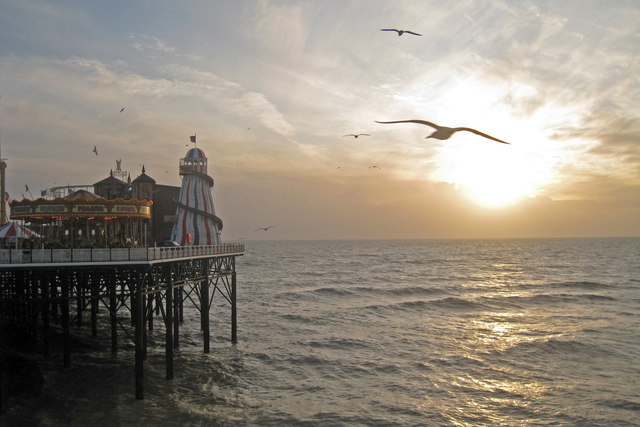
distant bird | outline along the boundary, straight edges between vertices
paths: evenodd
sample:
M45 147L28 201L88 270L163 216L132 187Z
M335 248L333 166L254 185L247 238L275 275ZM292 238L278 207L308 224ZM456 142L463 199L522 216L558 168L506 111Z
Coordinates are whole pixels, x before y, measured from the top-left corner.
M343 135L343 137L352 136L356 139L360 136L370 136L370 134L358 133L360 134L351 134Z
M92 151L93 152L96 154L97 157L98 155L97 147L95 145Z
M380 167L376 165L371 165L373 166L369 166L368 169L381 169Z
M122 107L120 111L118 112L122 113L125 109L125 107Z
M393 123L414 123L426 125L434 128L437 130L430 135L425 138L433 138L441 140L445 140L450 138L455 132L462 131L467 131L484 137L498 142L506 144L511 144L499 139L471 128L465 127L459 127L453 128L440 126L434 123L428 121L413 119L414 120L390 121L386 122L380 121L375 121L378 123L388 124Z
M259 228L255 230L254 231L254 232L261 231L267 231L271 228L274 228L274 226L269 226L265 227Z
M414 35L418 36L422 36L422 34L419 34L411 31L405 30L400 30L392 28L388 29L380 29L380 31L394 31L398 33L398 36L402 36L405 33Z

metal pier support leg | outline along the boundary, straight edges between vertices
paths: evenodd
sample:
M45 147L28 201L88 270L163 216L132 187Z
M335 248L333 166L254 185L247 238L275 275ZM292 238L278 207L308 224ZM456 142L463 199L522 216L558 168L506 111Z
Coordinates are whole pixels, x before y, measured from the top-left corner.
M155 296L155 292L154 294L150 294L148 295L147 304L147 309L149 314L148 323L148 329L149 331L153 331L153 326L154 328L153 321L154 302Z
M169 266L166 270L167 277L166 279L167 283L165 292L166 308L165 318L166 336L166 345L165 349L166 353L166 376L167 380L173 379L173 290L171 272L171 267Z
M232 343L237 343L237 302L236 279L235 264L234 266L234 270L232 274L231 302L231 337Z
M60 299L63 334L63 367L70 367L70 330L69 307L70 292L69 288L70 286L71 274L67 273L63 279L62 288L62 294Z
M118 349L117 328L117 305L116 284L115 277L112 276L110 283L108 284L109 290L109 306L111 329L111 350L113 354L117 353Z
M49 315L50 307L49 294L50 296L49 288L51 285L51 277L48 273L41 282L42 302L43 333L43 355L48 356L50 351L49 338L49 321L50 323Z
M179 287L181 288L178 288L178 295L179 307L178 305L179 311L179 321L180 323L184 323L184 306L183 287Z
M174 309L173 319L174 333L173 339L174 339L173 345L175 349L179 349L179 326L180 322L179 313L180 302L179 300L181 296L180 292L181 288L175 288L174 291L173 309Z
M82 326L82 320L84 301L84 297L85 291L83 287L80 286L80 281L84 279L78 279L78 283L76 283L76 299L77 321L77 326L80 327Z
M98 296L99 289L98 288L99 283L94 282L96 276L92 274L90 277L91 283L90 282L91 304L91 328L93 337L97 337L97 319L98 305L99 301Z
M135 389L136 399L143 399L144 397L143 371L144 361L143 335L144 325L144 298L142 292L142 283L138 282L135 287L135 351Z
M204 353L210 353L210 332L209 309L210 311L209 302L209 293L208 260L204 260L203 274L204 278L201 285L200 299L201 313L201 325L203 333L203 339Z

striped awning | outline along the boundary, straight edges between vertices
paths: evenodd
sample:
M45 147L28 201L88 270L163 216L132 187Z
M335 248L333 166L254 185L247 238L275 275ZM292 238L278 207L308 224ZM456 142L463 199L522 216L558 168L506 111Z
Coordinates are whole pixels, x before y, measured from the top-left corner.
M23 226L18 223L14 222L9 222L0 228L0 238L24 238L28 239L33 238L39 238L40 235Z

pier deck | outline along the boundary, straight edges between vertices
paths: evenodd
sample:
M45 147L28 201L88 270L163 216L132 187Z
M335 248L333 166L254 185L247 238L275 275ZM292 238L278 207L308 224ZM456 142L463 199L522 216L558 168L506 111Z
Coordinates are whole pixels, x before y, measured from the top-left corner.
M204 352L210 352L209 316L214 295L219 295L231 305L231 341L237 341L236 279L235 258L244 254L244 244L231 243L211 246L78 249L0 249L0 316L19 325L40 345L45 356L49 355L51 322L58 323L62 328L63 367L71 364L71 325L82 326L85 311L89 312L92 335L97 336L97 313L101 308L108 310L111 326L111 351L117 353L119 336L123 334L135 343L135 398L142 399L144 395L143 378L143 365L147 351L147 331L154 329L154 318L160 318L165 327L166 379L173 379L173 350L179 347L179 332L183 317L183 306L186 301L192 303L200 313ZM127 311L131 321L125 321Z

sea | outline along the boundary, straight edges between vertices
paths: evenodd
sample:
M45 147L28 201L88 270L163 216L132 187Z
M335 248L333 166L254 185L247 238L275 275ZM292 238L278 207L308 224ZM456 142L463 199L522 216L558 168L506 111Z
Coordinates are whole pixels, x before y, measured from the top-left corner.
M594 238L586 239L286 241L246 241L246 255L237 258L238 341L231 343L229 303L218 294L213 299L211 353L203 353L198 312L187 302L174 364L175 379L165 380L164 332L160 327L149 334L149 354L144 366L145 399L134 399L133 345L125 343L116 356L111 356L108 321L100 326L98 339L90 337L90 327L75 329L71 367L63 369L59 350L46 357L36 354L21 354L36 370L30 382L4 396L0 425L79 426L485 426L559 425L580 426L640 426L640 238Z

